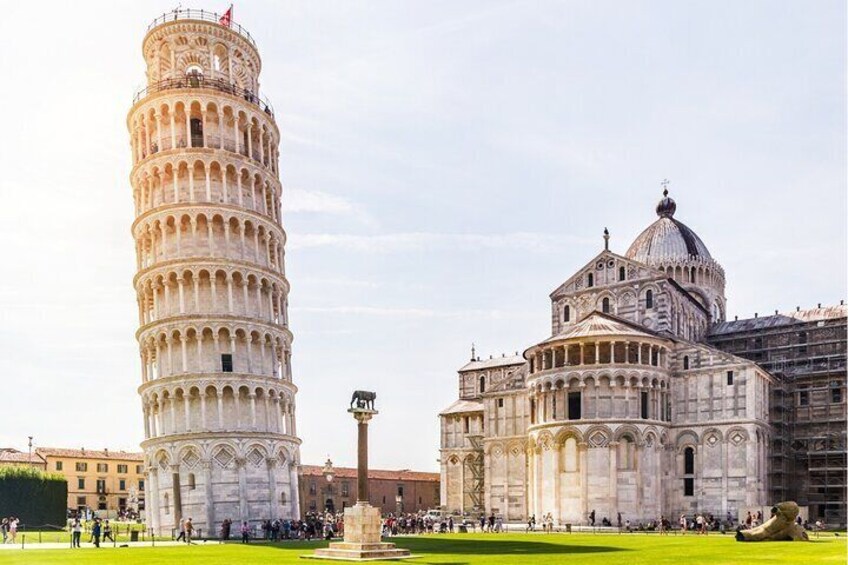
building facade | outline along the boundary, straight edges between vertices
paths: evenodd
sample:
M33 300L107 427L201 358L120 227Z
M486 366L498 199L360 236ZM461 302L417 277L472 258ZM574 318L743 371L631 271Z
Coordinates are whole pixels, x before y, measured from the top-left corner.
M459 399L441 414L441 503L449 512L494 512L511 521L547 515L562 523L588 524L590 514L615 522L618 515L637 523L703 511L724 518L774 502L773 474L769 473L776 439L786 441L773 422L775 392L784 381L756 359L720 345L717 336L732 332L726 320L725 273L698 235L675 218L677 204L665 193L655 209L659 218L638 236L623 256L610 251L606 229L604 249L551 294L551 336L518 355L482 360L475 356L459 372Z
M259 95L260 56L253 38L240 25L210 12L177 9L152 22L141 45L147 68L147 87L137 94L127 119L132 151L131 179L136 215L132 228L137 254L138 339L143 381L138 390L143 406L145 438L142 444L148 480L148 521L155 530L168 533L184 517L192 517L196 528L217 533L224 518L256 524L263 519L298 517L297 476L299 445L295 423L295 394L290 361L292 336L287 317L289 284L285 276L278 152L280 135L271 106Z
M95 511L101 516L114 516L123 511L144 511L145 507L146 481L143 454L123 451L55 448L36 448L35 454L45 463L45 470L62 474L67 479L68 491L68 510L82 512Z
M383 514L394 513L414 513L437 508L440 503L439 473L430 473L405 470L384 470L370 469L368 474L370 505L380 509ZM357 483L357 468L333 467L332 480L327 480L326 466L301 465L300 496L302 514L321 512L337 512L356 503L358 494Z
M846 442L846 358L848 326L848 308L842 300L838 306L812 308L725 322L713 327L707 341L715 347L754 361L777 377L771 401L773 436L769 458L770 484L774 500L791 499L808 508L810 519L822 519L826 524L846 524L846 477L848 473Z

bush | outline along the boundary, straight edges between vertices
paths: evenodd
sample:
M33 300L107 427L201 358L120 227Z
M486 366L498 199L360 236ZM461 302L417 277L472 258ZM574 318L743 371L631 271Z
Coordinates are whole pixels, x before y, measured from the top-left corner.
M65 523L67 504L67 481L63 475L56 473L48 473L32 467L14 466L10 467L0 467L0 516L5 517L14 516L19 518L22 526L31 527L41 526L47 524L60 525Z

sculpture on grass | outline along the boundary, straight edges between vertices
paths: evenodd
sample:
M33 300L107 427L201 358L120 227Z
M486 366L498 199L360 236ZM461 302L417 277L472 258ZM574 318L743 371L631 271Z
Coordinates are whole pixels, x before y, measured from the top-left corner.
M799 512L799 506L794 501L786 501L773 506L771 510L771 518L761 525L754 528L737 530L736 541L809 541L808 535L801 525L795 522Z

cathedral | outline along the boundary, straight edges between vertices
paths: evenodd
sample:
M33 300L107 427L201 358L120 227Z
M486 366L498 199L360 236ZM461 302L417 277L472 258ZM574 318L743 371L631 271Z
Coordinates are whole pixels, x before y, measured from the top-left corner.
M609 250L609 234L605 231L605 248L551 293L551 337L526 348L521 355L484 359L475 356L459 370L459 399L441 413L441 503L449 513L497 513L510 522L551 514L556 523L586 524L592 511L599 523L605 516L614 523L618 514L635 523L705 511L721 517L769 504L769 462L773 428L770 418L770 398L779 378L757 363L710 345L710 332L726 323L725 272L696 233L676 218L676 204L666 190L656 207L657 219L637 237L623 256Z

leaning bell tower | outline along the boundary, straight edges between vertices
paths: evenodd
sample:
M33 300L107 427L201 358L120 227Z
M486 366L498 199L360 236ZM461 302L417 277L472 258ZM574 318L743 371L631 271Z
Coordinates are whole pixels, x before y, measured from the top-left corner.
M137 269L134 282L138 303L139 327L137 331L143 381L138 389L144 413L147 522L162 535L188 517L204 536L216 536L226 518L236 523L299 517L298 482L299 444L295 424L295 386L292 381L290 359L292 338L287 317L289 284L284 271L285 232L281 222L281 190L278 166L279 133L273 109L259 91L260 57L254 38L226 14L220 15L201 10L174 10L154 20L142 42L148 84L135 97L127 119L132 151L131 181L136 212L131 231L136 245Z

